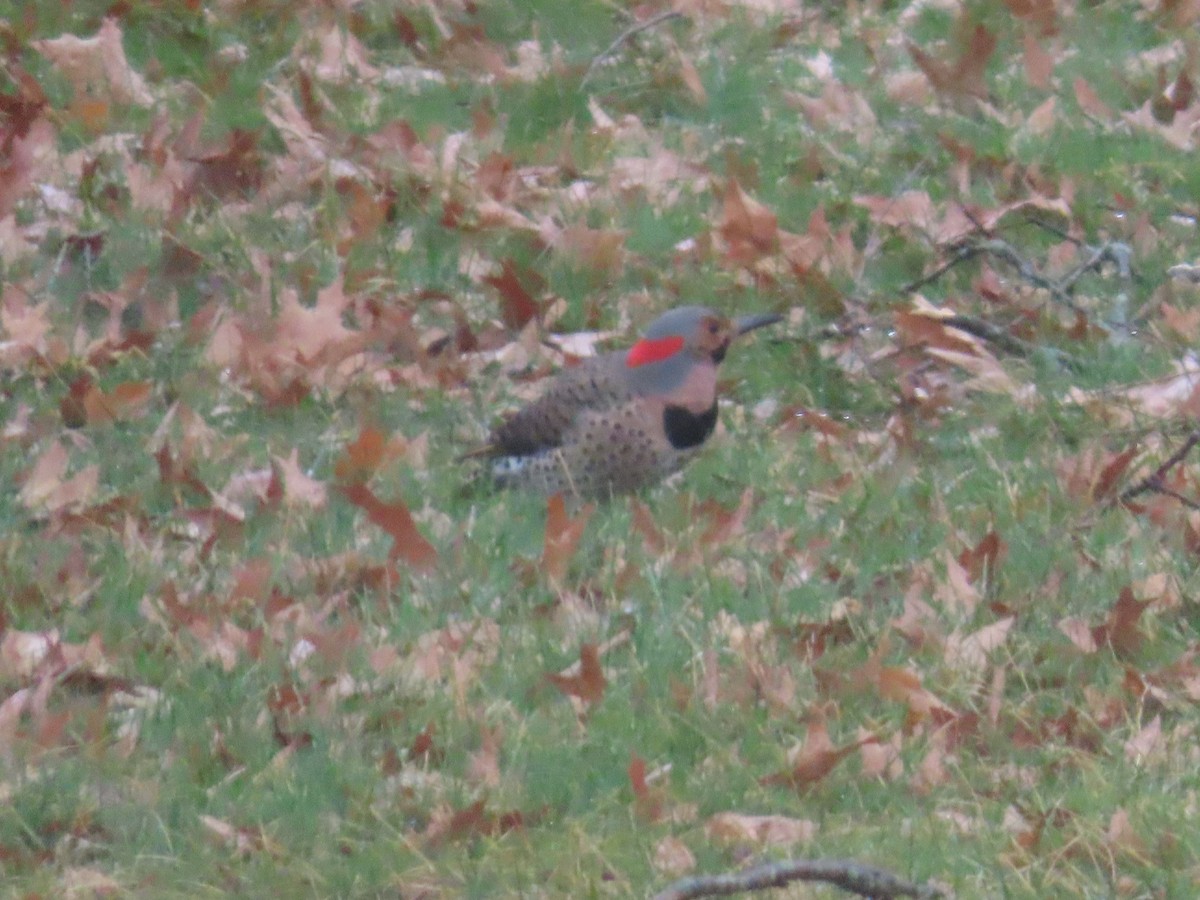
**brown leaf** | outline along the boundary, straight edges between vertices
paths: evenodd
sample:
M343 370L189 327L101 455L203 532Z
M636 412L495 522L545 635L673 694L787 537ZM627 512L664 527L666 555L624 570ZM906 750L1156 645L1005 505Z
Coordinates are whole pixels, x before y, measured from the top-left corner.
M853 198L855 204L867 209L873 221L881 225L900 228L912 228L922 233L932 232L935 224L935 212L932 200L926 191L908 190L896 196L878 195L857 195Z
M229 597L231 604L246 602L257 605L265 602L270 594L272 574L272 565L270 560L265 558L248 559L233 571L234 581Z
M78 97L110 99L117 103L150 106L155 102L140 74L131 67L124 53L121 30L115 18L105 18L95 36L83 39L68 33L52 39L33 41L32 46L53 63L71 83Z
M964 636L953 634L947 639L945 655L948 663L953 666L981 673L986 666L991 652L1003 645L1016 618L1009 616Z
M197 195L217 199L238 199L248 196L261 189L265 176L266 163L258 146L259 137L257 133L236 129L229 134L223 146L203 152L194 159L195 166L192 177L179 196L180 201Z
M958 557L958 562L965 570L971 582L977 584L985 578L993 583L998 570L1007 555L1008 547L1006 543L994 530L990 530L975 547L964 550Z
M551 582L561 583L565 580L570 562L574 554L591 515L595 508L594 504L586 504L575 517L568 516L562 494L555 494L548 499L543 551L541 563L542 570Z
M729 179L726 183L718 232L727 245L729 259L738 264L750 264L763 256L777 252L779 244L779 232L776 215L767 207L747 196L735 179Z
M760 779L760 784L787 786L797 790L802 790L822 780L846 757L865 744L878 742L878 738L870 734L839 747L834 746L828 734L824 713L815 708L810 714L805 743L792 761L789 769Z
M1085 115L1107 123L1114 118L1114 111L1102 101L1088 82L1078 75L1073 82L1073 90L1075 99L1081 110Z
M23 476L19 497L21 502L29 509L44 513L54 513L78 508L91 500L99 486L99 466L94 464L86 467L70 477L66 476L69 460L67 449L59 441L48 446Z
M947 325L944 320L945 316L938 315L943 312L948 316L950 311L938 310L926 304L920 304L909 310L897 310L894 314L894 320L900 337L904 346L917 346L925 348L934 348L969 355L976 354L982 349L975 338L957 328Z
M419 532L406 504L398 500L392 503L381 501L364 484L350 484L339 487L342 494L353 504L364 510L371 522L381 528L393 538L393 545L388 555L391 560L399 558L420 571L428 571L437 563L438 552Z
M553 234L553 247L580 265L598 273L611 276L621 272L625 259L625 241L628 235L628 231L613 229L594 229L581 224L572 224Z
M85 412L86 420L89 424L102 424L132 419L144 414L152 395L153 385L149 382L126 382L116 386L110 393L102 391L92 384L82 397L82 406Z
M569 668L562 673L547 673L546 678L566 695L577 698L586 705L591 705L602 699L607 683L599 659L598 649L595 644L583 643L580 649L580 659L578 664Z
M518 272L517 265L511 258L506 258L501 261L502 271L497 275L488 275L482 279L484 283L496 289L500 296L501 304L501 318L505 326L514 331L519 330L541 314L541 309L530 290L526 288L525 283L534 285L533 290L541 291L544 287L544 281L539 274L527 269Z
M636 754L631 754L627 772L635 800L634 809L639 819L646 822L656 822L662 820L667 797L663 788L651 788L646 779L646 762Z
M1102 501L1112 494L1132 461L1141 450L1136 444L1111 459L1103 468L1096 479L1092 491L1092 496L1095 501Z
M1042 37L1051 37L1059 32L1059 19L1056 0L1004 0L1005 5L1015 18L1026 21L1035 27L1038 35Z
M897 667L882 667L876 684L879 695L883 698L904 702L908 707L910 715L920 718L925 718L936 712L949 713L950 709L932 693L923 687L919 676L908 669Z
M1050 87L1054 64L1053 58L1039 42L1032 33L1027 32L1024 38L1023 47L1023 59L1026 78L1031 87L1042 90Z
M517 181L517 174L513 159L511 156L494 151L481 161L475 173L476 186L487 195L497 201L503 202L511 200Z
M997 45L996 37L987 28L980 24L970 33L957 59L951 65L940 61L910 42L905 43L914 61L937 91L953 98L969 96L986 100L988 93L984 77L987 64Z
M1161 715L1156 715L1153 720L1125 743L1124 749L1126 760L1137 765L1144 765L1150 757L1161 755L1165 749L1166 742L1163 734L1162 727Z
M326 488L324 483L310 477L299 464L298 449L293 447L288 457L272 456L274 474L283 481L283 500L287 506L319 509L325 506L327 498Z
M206 500L212 500L213 492L202 482L196 473L192 463L179 458L172 454L170 446L166 442L155 452L154 457L158 467L160 480L163 485L187 487Z
M503 729L499 726L493 729L481 725L481 745L478 750L470 754L466 776L471 783L485 787L497 787L500 783L500 767L499 763L500 741L503 735Z
M284 849L274 841L259 827L237 827L223 820L207 815L199 815L200 822L208 832L240 857L247 857L253 854L264 853L277 857L282 855Z
M656 870L668 876L678 877L696 869L696 860L694 855L682 840L672 835L667 835L656 844L654 852L653 861Z
M745 488L740 497L738 506L731 510L712 504L703 504L699 511L712 522L700 538L699 543L704 546L722 546L744 531L746 521L753 507L754 493L752 488Z
M1151 602L1138 600L1130 586L1123 587L1116 602L1110 610L1105 623L1096 630L1097 642L1109 644L1118 656L1127 657L1137 652L1145 638L1137 627L1138 620Z
M646 548L654 555L660 555L664 553L667 545L663 534L654 520L653 514L647 505L634 497L631 501L634 529L643 541Z
M335 461L334 471L337 481L343 485L364 483L373 475L385 459L386 439L382 432L375 428L364 427L355 441L347 446L343 454Z
M799 819L778 815L749 815L732 812L722 812L711 816L705 824L705 833L713 843L742 845L756 848L779 847L789 847L810 842L816 836L817 824L810 820Z
M675 47L675 54L680 70L680 76L692 99L700 106L706 106L708 102L708 96L695 65L679 48Z
M1078 650L1086 654L1094 653L1100 648L1092 629L1084 619L1077 617L1066 617L1058 622L1057 626L1060 632L1064 634Z

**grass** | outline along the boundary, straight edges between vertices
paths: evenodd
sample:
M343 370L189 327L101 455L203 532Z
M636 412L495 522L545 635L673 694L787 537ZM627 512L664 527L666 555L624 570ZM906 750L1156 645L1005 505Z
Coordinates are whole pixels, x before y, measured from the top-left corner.
M1186 406L1136 411L1129 385L1166 375L1196 337L1167 320L1194 310L1195 293L1161 273L1191 256L1190 156L1151 131L1080 116L1072 81L1082 76L1117 113L1131 113L1160 88L1142 58L1175 40L1167 23L1103 2L1058 20L1051 85L1031 87L1021 47L1034 25L985 4L975 12L999 42L984 72L989 105L948 95L911 103L889 78L916 72L899 36L950 62L968 28L939 11L808 9L794 19L711 13L632 36L579 88L587 64L630 23L609 4L362 5L349 13L257 3L196 13L174 4L117 11L125 53L156 102L82 113L80 85L33 42L95 32L111 6L89 3L5 10L14 60L45 90L50 162L17 191L10 214L29 252L4 251L0 476L13 488L0 500L0 867L9 896L646 896L683 873L662 863L665 837L687 845L695 874L731 871L757 857L854 857L972 896L1191 896L1197 876L1195 515L1166 495L1123 510L1091 491L1106 463L1138 441L1143 450L1118 485L1153 469L1187 428ZM458 456L562 358L501 329L498 293L481 279L510 259L561 331L636 328L677 302L791 313L787 324L735 348L723 368L722 431L699 460L666 486L594 509L560 579L546 576L544 499L473 491ZM988 208L1038 195L1067 197L1071 216L1043 218L1091 245L1118 238L1136 248L1131 282L1104 268L1076 282L1083 323L996 258L976 256L920 288L929 302L1006 327L1044 354L996 356L1013 389L993 393L904 333L905 286L954 255L917 226L875 218L860 198L926 191L938 218L966 203ZM352 441L374 429L397 446L365 467L375 496L405 504L438 554L432 571L386 570L394 539L338 490ZM728 177L818 249L808 264L770 249L744 265L722 255L723 188ZM409 89L318 73L319 41L354 36L374 70L437 72ZM720 840L708 826L722 812L810 820L814 837L797 845ZM1059 276L1077 262L1058 235L1015 211L995 231L1037 267ZM833 746L876 739L800 790L772 784L825 723ZM547 679L613 637L602 698L581 711ZM596 263L561 250L544 235L570 224L621 233L622 256ZM250 131L256 191L222 168L234 128ZM461 319L484 346L481 353L428 353ZM1119 291L1139 319L1123 343L1102 328ZM309 111L294 133L271 126L276 90ZM324 333L368 335L362 352L328 360ZM145 384L149 399L107 422L119 391ZM969 552L994 531L1005 551L974 571ZM666 160L686 166L678 175L640 175L629 159ZM1049 95L1058 118L1045 133L1021 128ZM1124 589L1151 603L1131 621L1113 617ZM301 124L317 133L315 163L290 151ZM818 124L796 103L843 90ZM481 185L478 163L499 153L513 170ZM49 324L32 340L19 322L33 307ZM346 300L318 322L320 303L340 283ZM317 502L293 495L303 474L326 494ZM484 197L528 222L488 220ZM646 796L630 777L634 758L652 772ZM52 478L40 469L57 444L67 462ZM682 59L694 68L707 100L689 88ZM517 66L526 40L542 61ZM1196 494L1187 467L1171 486ZM837 83L818 76L825 52Z

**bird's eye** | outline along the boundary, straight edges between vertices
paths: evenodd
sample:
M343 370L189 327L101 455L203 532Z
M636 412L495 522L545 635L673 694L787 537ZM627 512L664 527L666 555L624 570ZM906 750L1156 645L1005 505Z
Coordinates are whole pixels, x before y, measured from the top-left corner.
M719 325L714 321L710 321L708 324L708 330L710 334L715 335L719 332Z

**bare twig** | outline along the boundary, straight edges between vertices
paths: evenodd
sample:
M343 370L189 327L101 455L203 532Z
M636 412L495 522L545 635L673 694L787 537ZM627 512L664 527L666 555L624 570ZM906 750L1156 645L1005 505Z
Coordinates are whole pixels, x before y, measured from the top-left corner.
M1186 496L1179 492L1160 484L1151 487L1152 491L1175 499L1188 508L1194 510L1200 510L1200 502Z
M1119 495L1118 501L1124 503L1141 494L1153 492L1171 496L1193 509L1200 509L1200 504L1165 486L1164 480L1169 471L1180 463L1200 441L1200 430L1192 432L1181 447L1148 476Z
M905 294L913 292L937 280L948 271L962 263L977 256L981 251L973 245L960 246L955 256L932 272L903 286L900 290Z
M1003 259L1015 268L1023 279L1050 292L1055 299L1074 311L1080 311L1078 306L1063 287L1057 282L1042 274L1027 260L1022 257L1007 241L994 238L980 242L979 249Z
M581 87L587 84L597 67L605 60L611 56L626 42L636 34L676 18L683 18L683 13L676 11L667 11L642 22L634 24L620 33L605 50L593 58L581 81Z
M653 900L682 900L710 896L726 896L736 893L782 887L794 881L815 881L829 883L851 893L880 900L899 897L935 898L949 896L943 889L931 884L919 886L900 878L889 871L852 860L792 860L760 865L737 873L719 875L689 877L675 882L655 896Z
M1130 261L1133 253L1131 246L1121 242L1107 242L1099 247L1087 247L1090 253L1090 257L1061 279L1059 283L1063 290L1070 290L1079 277L1091 270L1098 269L1103 262L1110 261L1116 265L1121 279L1127 282L1132 276Z
M996 345L1001 349L1022 357L1029 357L1037 350L1035 346L1012 335L1001 327L972 316L955 314L941 320L943 324L966 332Z

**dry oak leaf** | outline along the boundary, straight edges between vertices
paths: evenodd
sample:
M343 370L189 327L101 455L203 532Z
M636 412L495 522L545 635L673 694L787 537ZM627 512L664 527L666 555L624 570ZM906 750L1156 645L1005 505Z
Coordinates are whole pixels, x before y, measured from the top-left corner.
M906 42L906 46L916 65L928 79L937 92L954 98L966 96L986 99L988 94L986 82L984 77L987 64L997 45L996 37L982 25L978 25L970 35L955 61L949 64L935 58L911 42Z
M790 755L789 769L760 779L760 785L784 785L801 791L822 780L845 758L865 744L877 742L878 738L870 733L839 747L833 744L828 734L824 713L814 709L811 713L805 741L798 751Z
M1109 644L1119 657L1126 657L1137 652L1145 638L1137 626L1138 621L1150 602L1137 599L1131 587L1127 585L1121 591L1117 600L1111 608L1104 624L1095 633L1096 638Z
M130 66L122 47L122 32L115 19L106 18L94 37L82 38L67 34L56 38L33 41L32 46L53 63L72 84L78 97L104 97L118 103L150 107L155 101L141 76Z
M1126 759L1130 762L1140 766L1145 764L1153 757L1161 757L1162 752L1167 748L1162 729L1161 715L1156 715L1153 720L1125 743L1124 749Z
M11 369L23 368L31 361L44 354L51 326L46 304L32 304L18 291L13 290L6 293L0 306L0 331L5 339L0 342L0 368Z
M315 66L310 66L311 59L307 53L298 56L297 62L310 69L318 79L336 84L372 82L379 77L379 70L369 62L369 53L359 40L339 25L332 22L315 36L320 51Z
M779 231L776 215L766 206L748 196L735 179L729 179L725 187L721 214L717 231L726 244L726 252L731 261L737 264L749 265L761 257L776 252L779 247Z
M663 819L667 800L666 791L661 787L652 787L648 781L645 760L635 754L631 754L627 772L635 800L634 809L639 819L648 822L657 822Z
M394 539L389 555L389 560L401 559L416 569L426 571L431 570L438 560L438 552L419 531L406 504L399 500L389 503L381 500L364 484L342 485L339 490L350 502L365 511L369 520L389 534Z
M696 866L696 860L694 855L682 840L672 835L668 835L657 844L654 851L653 864L658 871L669 876L678 877L694 870Z
M952 634L946 639L945 658L950 665L960 669L981 672L987 664L990 653L1003 645L1015 621L1015 616L1009 616L966 635Z
M942 719L953 716L953 711L930 691L922 686L920 676L909 669L895 666L883 666L882 661L889 651L889 642L886 634L865 664L852 674L852 681L857 687L874 689L881 698L904 702L908 708L910 718L936 717Z
M546 678L564 694L579 700L585 705L590 705L602 699L607 683L599 659L599 652L596 644L584 643L580 649L580 658L576 668L575 664L562 673L546 673Z
M270 838L260 829L235 826L223 820L203 814L199 818L202 825L223 844L235 851L238 856L245 857L255 853L266 852L273 856L281 856L284 848Z
M769 847L788 847L809 842L816 836L817 826L813 821L777 815L749 815L731 812L723 812L711 816L705 824L705 834L713 843L748 845L758 848Z
M153 394L153 384L146 381L121 383L107 393L89 381L83 385L82 396L78 398L86 424L107 424L116 421L126 421L137 418L145 413ZM72 392L76 388L73 383Z
M293 507L323 508L327 500L327 491L324 483L310 477L299 464L298 448L292 448L291 453L286 457L276 455L272 457L274 473L283 483L283 498L285 505Z
M480 835L493 836L524 828L527 822L540 818L540 814L527 815L518 810L500 813L489 812L486 808L486 798L481 798L469 806L459 810L443 805L434 809L427 827L422 835L430 845L436 847L446 840Z
M84 505L95 495L99 484L99 466L94 464L86 467L72 477L65 477L68 466L68 452L60 442L54 442L41 454L24 477L19 496L22 503L29 509L43 513L52 513Z
M414 649L403 661L403 669L412 678L421 682L431 682L451 678L462 684L471 683L484 668L493 664L498 656L500 640L500 628L494 620L487 619L452 622L442 629L422 634L417 639Z
M1114 116L1114 111L1102 101L1089 82L1078 76L1074 79L1072 87L1075 99L1082 112L1087 116L1105 123L1111 122Z
M541 569L549 580L561 583L566 577L570 561L574 554L591 515L595 508L594 504L586 504L574 518L568 515L562 494L558 493L551 496L548 501Z

